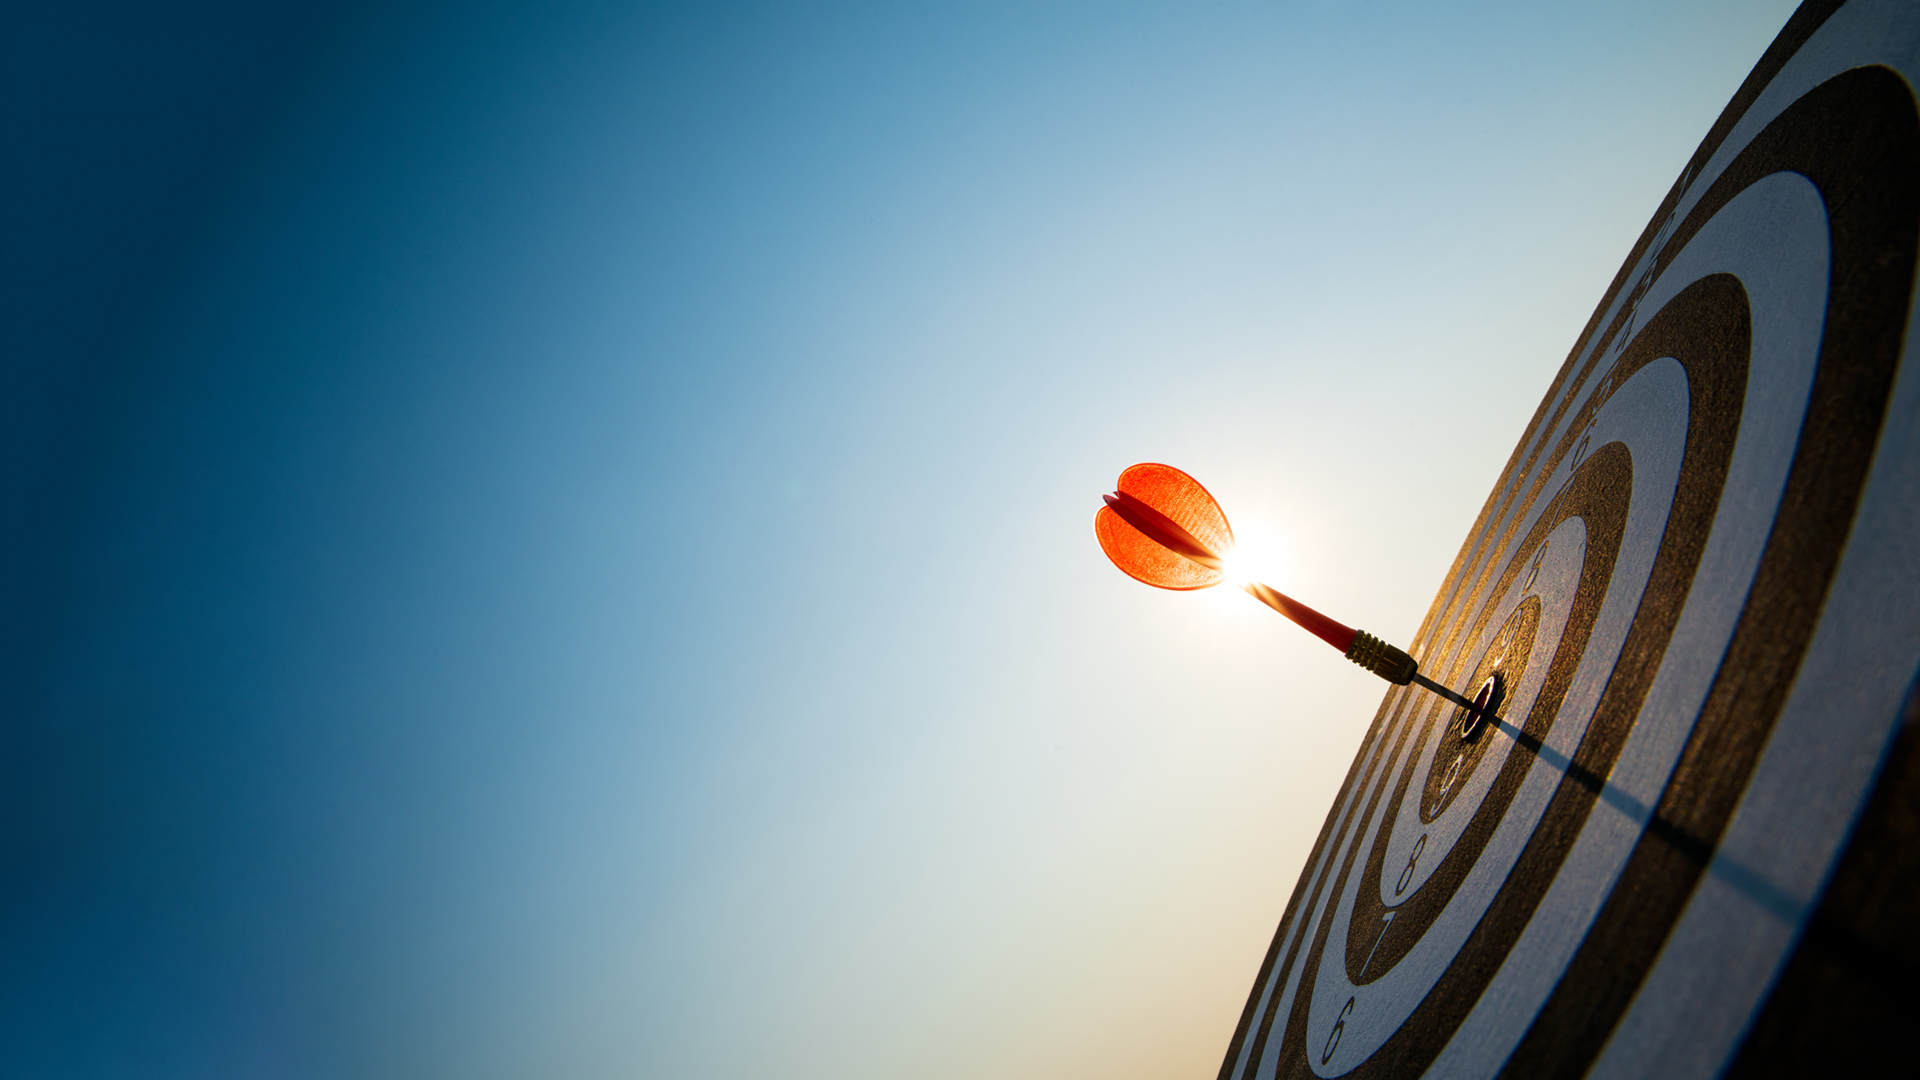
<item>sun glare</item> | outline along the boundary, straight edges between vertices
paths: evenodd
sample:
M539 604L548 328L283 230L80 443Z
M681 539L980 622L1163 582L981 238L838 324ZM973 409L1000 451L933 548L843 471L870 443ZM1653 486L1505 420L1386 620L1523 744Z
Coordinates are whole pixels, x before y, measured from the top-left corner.
M1242 586L1254 579L1244 567L1244 555L1237 549L1220 555L1221 570L1229 584L1236 586Z
M1288 576L1288 566L1284 546L1273 532L1256 520L1236 524L1235 549L1223 557L1224 572L1231 585L1240 586L1256 581L1282 587Z

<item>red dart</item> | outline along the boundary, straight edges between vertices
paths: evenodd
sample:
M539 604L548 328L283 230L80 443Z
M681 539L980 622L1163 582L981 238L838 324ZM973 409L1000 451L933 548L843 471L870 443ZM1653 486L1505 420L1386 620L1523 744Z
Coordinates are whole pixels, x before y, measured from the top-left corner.
M1180 470L1163 464L1143 463L1131 466L1120 475L1115 493L1104 496L1106 505L1096 513L1095 531L1102 549L1118 568L1135 579L1159 588L1185 591L1211 587L1226 580L1222 557L1233 550L1233 535L1222 508L1203 486ZM1418 663L1404 651L1372 635L1347 626L1260 582L1245 582L1241 588L1341 652L1351 661L1398 685L1414 682L1472 711L1476 723L1483 706L1418 674Z

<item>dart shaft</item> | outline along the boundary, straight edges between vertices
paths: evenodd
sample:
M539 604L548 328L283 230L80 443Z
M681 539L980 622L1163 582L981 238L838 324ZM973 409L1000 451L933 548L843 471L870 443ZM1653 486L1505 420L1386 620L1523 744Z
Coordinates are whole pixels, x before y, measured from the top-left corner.
M1224 574L1224 564L1218 553L1210 549L1179 524L1146 503L1124 492L1103 496L1108 507L1136 530L1167 549L1201 566ZM1368 637L1261 582L1245 582L1241 587L1257 599L1352 658L1358 640ZM1382 671L1383 675L1403 684L1407 681Z
M1242 586L1244 590L1304 628L1343 651L1348 659L1398 686L1415 683L1458 705L1478 712L1474 701L1418 673L1418 663L1406 652L1369 633L1347 627L1313 609L1259 582L1248 582Z
M1418 673L1418 663L1408 653L1369 633L1351 628L1259 581L1245 581L1240 586L1252 596L1343 653L1350 660L1396 685L1415 683L1477 714L1481 711L1474 702ZM1110 510L1139 533L1160 546L1200 566L1224 575L1225 565L1219 553L1161 511L1124 490L1102 497Z
M1260 582L1246 582L1241 586L1249 594L1322 640L1350 656L1359 632Z

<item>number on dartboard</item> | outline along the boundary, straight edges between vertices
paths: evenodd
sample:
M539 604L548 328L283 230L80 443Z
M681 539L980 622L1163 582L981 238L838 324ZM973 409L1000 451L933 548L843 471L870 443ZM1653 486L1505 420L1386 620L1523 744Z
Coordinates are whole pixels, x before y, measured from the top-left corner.
M1583 432L1580 440L1571 454L1569 468L1577 470L1586 456L1597 421L1591 419Z
M1327 1064L1337 1049L1344 1031L1344 1021L1352 1012L1355 1006L1355 998L1351 996L1340 1013L1323 1049L1322 1062L1323 1067Z
M1531 592L1548 548L1549 543L1542 543L1533 560L1527 577L1522 586L1522 593Z
M1453 761L1446 772L1444 780L1439 789L1439 796L1444 799L1458 779L1463 765L1465 755L1461 752Z
M1423 852L1427 839L1427 834L1422 834L1416 842L1411 851L1406 865L1397 882L1395 892L1396 896L1404 893L1410 884L1420 857Z
M1387 911L1383 916L1381 929L1374 946L1370 951L1359 972L1359 977L1363 978L1387 931L1390 927L1397 913L1393 911Z

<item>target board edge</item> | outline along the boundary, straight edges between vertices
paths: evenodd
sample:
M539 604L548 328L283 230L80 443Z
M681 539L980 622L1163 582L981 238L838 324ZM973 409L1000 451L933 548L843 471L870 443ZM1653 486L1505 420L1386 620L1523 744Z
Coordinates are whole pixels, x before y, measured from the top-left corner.
M1900 1028L1871 1022L1911 996L1920 943L1899 917L1919 904L1920 742L1913 723L1920 622L1920 374L1906 361L1920 240L1920 4L1857 1L1804 5L1760 60L1656 212L1555 378L1474 525L1410 650L1433 677L1462 686L1499 672L1510 688L1500 725L1463 739L1452 707L1414 689L1392 688L1374 718L1284 911L1222 1065L1222 1080L1302 1076L1769 1076L1875 1054Z

